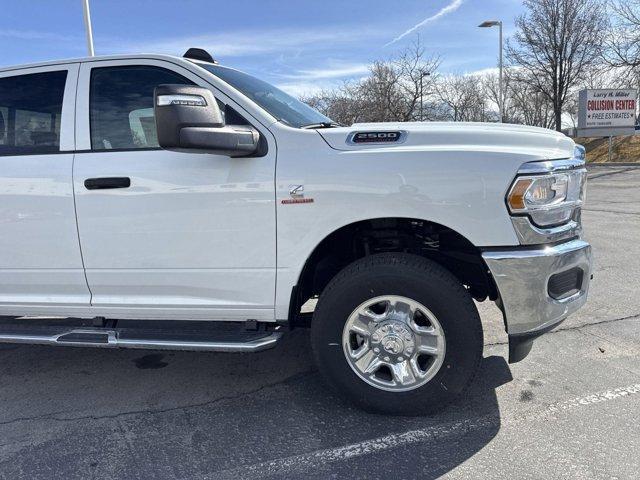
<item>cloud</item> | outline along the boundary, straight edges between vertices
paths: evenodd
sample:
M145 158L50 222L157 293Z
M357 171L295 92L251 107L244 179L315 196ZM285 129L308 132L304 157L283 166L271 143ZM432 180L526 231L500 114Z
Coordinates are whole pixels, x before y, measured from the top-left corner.
M451 3L442 8L436 13L420 22L404 32L383 46L385 47L391 45L395 43L414 32L420 28L446 15L455 11L463 4L464 0L453 0Z
M469 76L475 76L494 75L498 75L500 71L498 67L489 67L466 72L465 71L464 75Z
M54 33L40 31L7 29L0 29L0 38L12 38L20 40L37 40L60 41L78 41L77 37L62 35Z
M316 69L302 69L290 74L280 74L282 78L294 80L304 80L308 81L315 80L347 78L364 75L369 72L369 65L359 63L358 64L346 65L331 65L324 68Z
M330 90L338 85L329 83L320 85L319 83L300 81L302 82L280 83L275 86L297 98L312 96L320 93L325 90Z
M279 88L296 97L304 97L320 93L323 91L338 88L343 84L344 80L363 77L369 73L369 69L368 65L359 63L355 64L334 63L322 68L314 69L302 69L291 73L275 75L286 81L276 83Z
M372 28L368 29L356 29L343 26L337 26L333 28L314 29L274 29L258 31L253 30L222 32L209 35L190 36L148 41L130 40L123 42L115 41L104 45L108 50L119 53L142 52L181 54L190 47L206 48L215 57L244 57L265 54L306 51L310 49L331 48L342 45L357 43L369 38L378 38L382 36L381 32Z

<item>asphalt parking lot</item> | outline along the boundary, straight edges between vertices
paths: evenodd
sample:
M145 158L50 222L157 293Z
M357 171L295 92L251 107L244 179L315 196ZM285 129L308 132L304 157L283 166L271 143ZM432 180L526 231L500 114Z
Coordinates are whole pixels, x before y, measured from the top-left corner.
M593 244L596 259L595 276L588 305L553 332L538 340L530 357L515 366L506 364L506 337L496 307L480 305L485 327L485 358L479 378L465 400L435 417L399 418L364 414L327 390L312 365L306 331L295 331L274 350L248 355L99 350L6 345L0 347L0 477L9 479L136 478L356 478L363 479L416 478L638 478L640 443L639 421L640 395L640 167L592 168L584 219L587 239Z

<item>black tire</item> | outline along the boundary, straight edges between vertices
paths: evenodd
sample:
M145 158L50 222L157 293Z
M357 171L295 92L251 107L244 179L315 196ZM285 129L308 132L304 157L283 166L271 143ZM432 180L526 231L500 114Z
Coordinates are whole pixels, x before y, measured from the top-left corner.
M433 261L411 254L390 253L373 255L353 262L333 278L320 297L313 318L311 329L311 343L318 368L330 384L340 393L362 408L370 412L403 415L415 415L430 414L442 409L467 389L473 381L482 359L483 345L483 334L479 315L470 295L453 274ZM386 391L368 384L357 375L350 366L343 351L342 338L344 326L350 314L366 300L382 295L400 295L417 301L430 310L437 318L445 334L446 346L444 362L434 377L424 385L409 391L395 392Z

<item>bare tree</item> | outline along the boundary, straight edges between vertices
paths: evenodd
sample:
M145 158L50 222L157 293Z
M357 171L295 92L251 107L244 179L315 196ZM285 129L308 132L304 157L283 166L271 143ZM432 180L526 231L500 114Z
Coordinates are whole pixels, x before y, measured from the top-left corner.
M604 57L608 64L614 68L616 82L609 84L624 87L640 87L640 0L609 0L608 5L612 13L609 31L604 44Z
M409 121L420 120L424 99L433 92L440 60L435 56L427 56L424 48L417 39L413 44L392 59L374 62L370 67L369 76L359 81L345 84L341 88L304 98L303 100L338 122L345 124L360 122Z
M393 62L395 68L402 80L400 83L400 89L405 99L403 107L405 121L414 120L424 120L424 104L425 98L434 92L434 86L438 79L437 70L441 63L440 58L434 55L427 57L425 50L421 43L419 36L409 47L399 54L399 55Z
M553 108L555 130L561 130L563 109L571 92L584 78L588 69L599 61L603 36L606 30L607 23L600 7L602 2L595 0L522 0L527 12L516 18L517 30L512 41L507 42L507 55L512 64L517 65L523 73L521 81L528 83L534 90L547 97Z
M548 98L531 86L531 81L524 78L526 73L517 68L505 68L503 77L504 99L504 121L508 123L523 124L548 128L554 128L554 119L552 105ZM490 105L489 118L493 121L499 121L498 107L499 89L499 79L497 73L489 73L482 76L482 83L484 94Z
M393 63L377 61L370 68L370 76L352 88L352 96L356 98L362 114L368 119L377 119L377 121L405 121L412 111L411 104L414 100L413 96L405 97L406 88L404 88L402 74Z
M443 120L461 121L487 121L488 117L488 108L486 100L485 92L483 91L481 79L473 75L465 75L459 76L451 75L442 78L438 83L436 89L438 98L442 104L441 109Z
M555 124L555 120L553 106L548 97L537 90L532 85L532 81L523 79L522 74L514 77L510 83L511 87L507 92L508 96L510 108L508 113L510 122L547 128L552 128Z
M481 76L482 87L488 103L490 111L488 115L489 119L496 122L500 121L499 105L500 93L500 80L498 72L487 73ZM511 99L511 91L514 83L512 70L508 68L504 68L502 81L503 91L503 121L506 123L518 123L515 116Z
M316 94L302 97L301 100L340 124L347 125L362 121L359 117L360 113L357 104L357 102L352 93L349 85L345 85L341 88L333 90L326 90Z
M640 67L640 0L610 0L608 5L613 13L612 18L612 23L607 36L605 53L605 57L611 65L619 67L629 67L635 70Z

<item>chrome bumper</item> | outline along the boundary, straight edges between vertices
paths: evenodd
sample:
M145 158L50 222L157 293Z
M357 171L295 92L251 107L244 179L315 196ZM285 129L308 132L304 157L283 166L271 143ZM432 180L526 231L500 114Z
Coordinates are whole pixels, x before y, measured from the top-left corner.
M484 251L482 255L495 281L501 300L507 331L510 337L510 342L516 337L529 340L547 331L585 304L587 298L592 269L591 245L578 239L564 243L532 249L517 247L512 249L497 251ZM571 290L566 297L553 297L550 291L550 278L557 274L570 271L576 273L577 281L575 291Z

